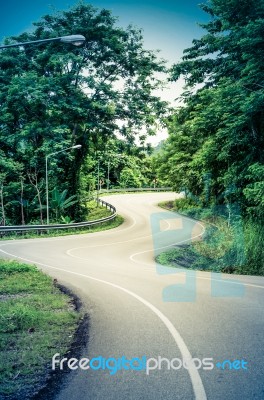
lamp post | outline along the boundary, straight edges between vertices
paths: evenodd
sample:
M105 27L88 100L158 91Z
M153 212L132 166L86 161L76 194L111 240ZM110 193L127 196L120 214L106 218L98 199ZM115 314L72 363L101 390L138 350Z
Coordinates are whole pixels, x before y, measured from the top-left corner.
M107 186L107 191L109 191L110 181L109 177L110 179L110 160L108 160L108 171Z
M98 158L97 174L97 208L99 205L99 190L100 176L99 177L100 171L100 162Z
M51 153L47 155L46 155L45 159L46 171L46 203L47 211L46 209L47 215L47 226L49 223L49 202L48 185L48 158L54 155L58 154L62 152L69 151L67 150L80 148L83 146L79 145L75 145L61 150L56 152Z
M58 37L47 39L37 40L19 43L4 45L0 46L0 49L3 49L13 47L17 47L27 45L43 43L56 42L70 43L76 46L79 46L83 44L86 39L83 35L70 35L66 36Z

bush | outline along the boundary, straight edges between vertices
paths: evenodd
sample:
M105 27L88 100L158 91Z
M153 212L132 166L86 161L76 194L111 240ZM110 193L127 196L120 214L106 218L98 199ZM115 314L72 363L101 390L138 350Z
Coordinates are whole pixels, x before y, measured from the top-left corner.
M264 221L257 222L250 219L245 222L244 227L244 233L246 260L245 265L244 265L238 269L239 273L247 274L260 275L264 275L264 248L263 244L264 236Z
M233 208L232 218L230 218L226 205L216 205L209 208L202 208L196 204L194 200L189 198L175 199L173 210L177 211L189 217L199 219L208 222L205 233L202 241L194 243L187 248L183 248L179 251L174 249L160 254L158 259L161 264L177 266L178 265L184 265L188 268L244 274L259 275L264 275L264 248L263 244L264 236L264 223L263 218L260 214L259 221L252 218L244 219L240 216L239 209ZM188 260L189 264L186 262L181 263L183 259ZM165 208L172 209L165 204L164 204Z
M189 212L190 208L192 208L196 207L197 209L197 205L192 199L188 198L179 198L181 199L176 199L174 203L174 207L175 211L181 211L188 210Z
M8 275L13 274L24 272L37 271L36 267L35 267L31 265L20 263L13 261L5 262L2 260L0 260L0 278L3 279L4 277L4 275Z

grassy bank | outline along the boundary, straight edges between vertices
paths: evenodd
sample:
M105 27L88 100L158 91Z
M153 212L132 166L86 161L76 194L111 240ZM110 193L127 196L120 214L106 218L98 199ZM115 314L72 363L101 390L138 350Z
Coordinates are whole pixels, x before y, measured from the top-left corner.
M160 264L175 267L179 266L192 269L231 273L257 275L264 275L264 250L263 246L264 232L264 227L260 220L258 223L249 219L245 220L240 214L236 207L231 210L224 206L211 208L201 208L194 203L189 199L178 199L173 202L163 202L159 204L162 208L169 210L178 212L189 217L195 218L203 221L205 225L206 230L202 241L193 242L189 245L177 246L160 254L157 259Z
M106 230L114 228L122 224L124 220L120 215L117 215L115 219L88 227L70 229L56 229L49 231L44 231L36 233L34 232L26 232L21 234L15 233L9 233L1 237L1 240L20 239L26 239L46 237L66 236L67 235L80 234L97 232ZM92 201L88 203L88 211L86 221L91 221L107 217L111 215L111 211L100 205L97 207L96 201Z
M80 316L76 310L72 299L53 284L52 279L38 270L33 266L12 261L0 260L0 399L7 400L27 399L39 390L45 383L50 372L52 356L56 353L66 354L71 344Z

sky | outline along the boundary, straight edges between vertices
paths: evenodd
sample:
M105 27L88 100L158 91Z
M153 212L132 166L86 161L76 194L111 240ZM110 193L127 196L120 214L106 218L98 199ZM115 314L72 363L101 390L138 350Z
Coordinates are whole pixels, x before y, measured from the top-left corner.
M98 8L103 8L111 10L114 16L118 17L117 24L125 27L131 24L143 29L144 43L146 49L156 50L160 50L159 56L166 59L170 65L179 61L183 54L183 50L191 46L193 39L201 37L205 31L197 24L208 21L208 16L199 8L198 4L207 0L126 0L122 1L118 0L90 0L92 1L84 1ZM8 0L1 3L0 26L0 43L6 37L19 35L23 32L32 30L32 23L37 21L44 15L53 13L56 10L66 10L76 4L77 0ZM183 81L181 80L176 83L172 83L169 87L160 94L163 99L169 101L173 104L178 104L173 100L178 97L182 91ZM162 133L157 139L157 142L162 137Z

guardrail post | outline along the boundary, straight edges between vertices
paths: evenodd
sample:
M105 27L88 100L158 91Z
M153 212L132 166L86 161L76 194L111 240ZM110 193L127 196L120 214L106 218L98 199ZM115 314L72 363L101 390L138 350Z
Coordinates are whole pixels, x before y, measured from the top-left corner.
M64 224L40 225L6 226L0 226L0 237L3 237L6 233L13 232L19 235L29 231L35 232L40 235L45 232L54 229L69 229L91 227L91 226L109 221L116 217L116 211L115 207L99 198L95 200L97 200L97 204L101 203L107 207L112 211L112 215L96 220L77 223Z

